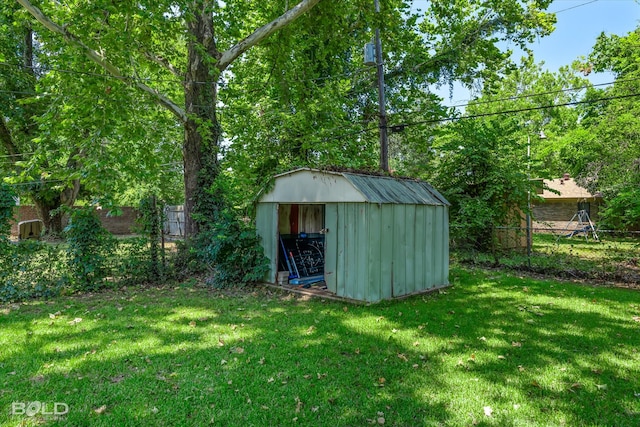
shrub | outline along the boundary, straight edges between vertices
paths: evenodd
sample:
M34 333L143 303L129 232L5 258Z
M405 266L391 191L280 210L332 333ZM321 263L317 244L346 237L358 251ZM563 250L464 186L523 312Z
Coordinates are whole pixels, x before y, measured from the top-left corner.
M250 222L239 218L229 210L224 210L218 216L218 220L207 230L200 233L194 243L193 250L199 260L210 267L210 274L206 281L216 287L225 287L242 285L257 282L263 278L269 268L255 229Z
M31 240L27 240L14 244L6 240L0 242L0 302L14 302L32 298L48 298L58 295L68 284L69 279L65 272L65 266L66 262L65 255L58 245Z
M15 194L13 190L9 185L0 182L0 239L7 238L8 234L10 233L11 221L13 217L13 210L16 204L14 198Z
M107 264L108 255L113 251L115 244L115 239L102 225L93 208L71 209L69 223L65 229L65 233L68 245L67 251L68 259L68 266L72 276L72 281L78 290L95 290L103 285L108 273Z

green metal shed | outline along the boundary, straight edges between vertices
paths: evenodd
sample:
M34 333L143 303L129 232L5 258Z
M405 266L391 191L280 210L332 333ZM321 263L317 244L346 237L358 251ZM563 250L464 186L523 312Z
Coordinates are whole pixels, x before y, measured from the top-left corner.
M276 283L277 273L286 265L295 264L305 272L321 271L329 291L340 297L372 302L408 295L448 285L449 255L449 202L431 186L424 181L346 172L325 171L303 168L275 176L272 183L258 198L256 218L257 230L271 268L265 280L270 283ZM282 239L285 235L300 251L295 255L286 249ZM312 251L322 252L322 256L314 257ZM312 265L322 261L322 266Z

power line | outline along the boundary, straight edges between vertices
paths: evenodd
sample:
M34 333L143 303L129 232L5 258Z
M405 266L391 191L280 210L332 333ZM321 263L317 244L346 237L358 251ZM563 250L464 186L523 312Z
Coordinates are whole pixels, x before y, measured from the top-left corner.
M540 96L557 94L562 93L578 91L588 89L594 87L598 87L609 86L618 83L626 83L640 80L640 77L634 78L618 79L614 81L610 82L595 84L591 84L550 91L519 95L509 96L492 100L480 101L476 100L465 104L449 105L444 105L443 108L458 108L473 105L488 104L497 102L512 101ZM39 94L7 90L0 90L0 93L41 96L64 96L68 98L86 98L78 95L65 95L50 93L43 93ZM281 112L295 114L287 110L269 110L268 113ZM212 107L209 105L192 105L195 107Z
M556 14L564 12L570 10L585 6L589 4L596 2L600 0L593 0L577 5L563 9L554 12L550 12Z
M473 119L492 116L534 111L542 110L567 106L572 106L584 104L592 104L604 101L609 101L611 100L628 98L640 96L640 93L634 93L632 94L620 95L589 100L567 102L565 103L542 106L522 108L520 109L504 110L496 112L474 114L474 115L456 117L452 116L444 118L427 120L401 124L404 126L411 126L425 124L432 124L450 121L455 121L469 119Z
M497 102L512 101L516 101L522 99L530 98L547 95L578 91L588 89L594 87L608 86L617 83L626 83L640 80L640 76L639 78L621 79L611 82L596 84L591 84L582 86L556 90L552 91L534 93L501 98L491 100L481 101L474 100L466 104L461 104L449 106L443 106L446 108L454 108L465 107L473 105L477 105L488 104Z

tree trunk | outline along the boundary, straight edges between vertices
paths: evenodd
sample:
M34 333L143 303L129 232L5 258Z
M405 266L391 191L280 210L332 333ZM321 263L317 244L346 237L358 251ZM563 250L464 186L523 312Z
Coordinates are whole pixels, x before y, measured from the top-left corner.
M200 231L201 225L215 216L222 203L217 194L212 187L218 175L218 160L220 129L216 114L218 70L210 59L219 57L214 38L211 4L210 0L196 0L193 19L187 23L189 35L187 72L185 76L185 108L187 119L184 125L185 130L183 147L185 198L185 233L188 238L194 236Z
M74 180L71 186L62 191L50 192L45 189L40 191L33 192L30 196L34 203L38 217L43 221L44 229L44 234L51 236L58 236L62 234L65 225L63 221L64 214L60 208L64 206L72 207L77 197L80 188L80 184L78 180Z
M60 202L57 198L49 199L36 197L38 195L32 195L38 217L43 221L44 229L45 234L52 236L58 236L62 234L63 230L63 213L58 209L62 206Z

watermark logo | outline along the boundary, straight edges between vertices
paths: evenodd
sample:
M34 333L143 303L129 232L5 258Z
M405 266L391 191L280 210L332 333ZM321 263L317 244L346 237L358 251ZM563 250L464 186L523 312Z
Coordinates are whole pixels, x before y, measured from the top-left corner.
M11 415L24 415L30 417L41 415L47 417L59 418L65 415L69 412L69 405L62 402L47 402L34 401L30 402L12 402L11 409Z

